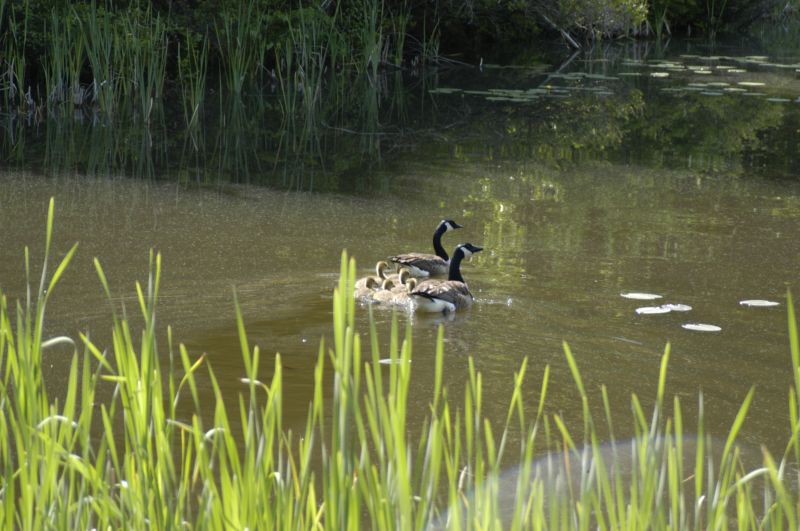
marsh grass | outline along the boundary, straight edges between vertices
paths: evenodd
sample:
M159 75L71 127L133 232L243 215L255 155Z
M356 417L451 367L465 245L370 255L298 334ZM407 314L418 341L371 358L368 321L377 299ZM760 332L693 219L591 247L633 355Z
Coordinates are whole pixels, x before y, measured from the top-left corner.
M209 43L207 34L197 45L193 40L192 33L187 30L184 35L184 43L178 52L179 59L178 63L179 77L182 89L181 98L184 116L187 127L191 130L197 129L202 106L205 100L209 47Z
M411 423L409 407L413 368L412 330L393 319L388 344L380 340L374 322L365 337L355 329L355 261L342 254L339 282L334 290L331 340L320 344L305 427L296 433L283 427L283 365L277 354L271 375L263 375L261 350L249 342L238 304L235 313L243 365L242 390L237 397L225 396L206 357L189 352L166 327L166 341L160 341L156 313L160 291L161 256L151 253L147 283L136 285L136 308L110 306L113 336L108 346L96 345L85 333L76 338L46 338L45 310L77 249L73 245L51 272L54 202L48 208L42 276L33 280L27 248L25 254L26 294L15 305L0 297L0 521L5 529L175 528L210 529L337 529L370 528L591 529L797 529L798 496L792 482L800 455L797 398L800 394L800 349L793 306L789 300L789 337L794 386L789 393L788 409L792 436L783 455L774 457L764 450L762 466L746 470L736 440L755 393L748 392L726 437L714 448L704 429L702 401L697 425L688 430L679 398L672 399L672 415L666 415L668 348L662 359L653 412L648 416L637 396L630 398L637 436L627 444L613 440L614 428L607 392L602 387L603 416L595 420L577 361L565 343L564 353L583 412L581 426L571 428L562 416L546 412L550 368L545 369L535 405L527 402L526 359L510 377L507 413L503 419L488 419L484 412L486 397L481 374L469 359L463 403L452 401L443 383L444 331L440 326L436 343L433 384L424 421ZM48 388L48 358L56 346L73 350L64 389ZM99 281L109 301L115 300L99 260L94 260ZM613 437L609 447L598 439L601 423ZM127 311L135 311L142 326L132 327ZM200 383L210 383L211 396L200 396ZM97 392L101 384L114 388L108 398ZM502 472L513 464L514 476ZM689 449L687 435L696 441Z
M222 68L222 73L228 90L236 97L241 95L248 77L252 77L256 70L256 60L259 56L260 40L260 27L263 21L259 10L255 9L253 3L241 3L237 12L223 12L219 23L216 28L216 32Z
M89 91L82 87L80 77L84 56L84 35L73 12L61 12L54 8L51 13L48 31L50 36L49 45L49 51L44 60L45 88L48 104L69 103L79 106L86 105Z
M166 24L159 15L154 15L151 7L148 8L136 18L130 17L122 19L122 33L125 37L124 41L123 52L119 54L122 72L130 72L131 77L127 84L130 96L138 100L142 118L147 124L151 122L154 106L160 106L163 95L168 56L168 41Z
M96 103L101 111L109 114L114 112L119 96L117 86L119 78L114 76L114 53L120 54L123 52L115 47L115 30L110 13L96 9L92 9L82 17L78 16L84 37L84 49L91 70L92 78L90 85L91 103Z
M4 43L1 80L5 104L7 108L23 111L30 111L32 106L32 97L26 73L28 64L25 55L28 37L27 24L29 9L29 3L25 0L23 20L19 21L14 18L13 13L4 2L0 6L0 13L4 22L0 22L0 29L6 37L0 41ZM5 17L7 10L9 16Z

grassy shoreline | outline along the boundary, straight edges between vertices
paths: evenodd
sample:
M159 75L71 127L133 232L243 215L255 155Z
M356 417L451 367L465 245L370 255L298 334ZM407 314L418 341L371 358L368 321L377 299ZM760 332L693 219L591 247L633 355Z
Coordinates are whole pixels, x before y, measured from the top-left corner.
M161 257L151 253L148 284L136 286L143 327L134 331L119 313L115 314L112 345L96 345L88 338L44 338L45 309L76 249L74 245L57 265L49 264L54 221L51 201L46 225L45 262L41 279L28 278L29 296L15 305L2 296L0 308L0 520L7 529L170 528L224 529L309 528L495 529L544 528L659 529L740 528L796 529L800 500L796 489L800 444L797 398L800 393L800 343L790 297L788 323L794 385L787 399L791 436L781 457L764 451L761 466L747 469L736 440L755 392L750 390L724 441L712 441L704 431L702 409L696 425L683 417L680 399L666 396L669 349L663 355L654 411L645 413L636 395L630 398L636 432L633 442L604 444L598 437L599 425L613 435L614 427L605 387L602 394L605 415L593 418L579 368L566 343L563 348L583 410L583 426L569 428L561 416L547 412L549 369L540 382L526 382L527 359L510 376L511 394L505 419L489 419L483 414L484 392L481 375L471 361L463 402L453 403L442 383L444 348L442 327L436 344L434 385L422 427L408 425L408 395L414 367L411 330L393 322L388 350L382 348L374 326L362 337L355 328L354 261L343 254L339 282L334 295L332 343L320 345L305 430L293 433L282 425L283 382L280 356L269 381L259 380L263 352L249 344L241 312L236 313L244 371L239 397L223 397L207 358L190 353L169 334L166 344L159 344L156 333ZM54 345L74 345L73 359L64 393L48 390L42 357ZM534 416L522 398L525 384L540 388ZM214 407L197 392L198 377L211 380ZM97 403L97 388L109 384L115 388L111 400ZM95 260L98 277L110 300L111 294L99 261ZM519 445L507 442L511 428L525 435ZM231 431L232 415L238 415L242 434Z
M144 123L148 123L154 108L168 95L187 108L186 125L193 128L199 104L214 91L234 99L244 92L254 93L279 83L282 92L298 92L313 103L319 96L323 73L356 72L374 80L380 70L415 70L423 64L436 63L477 65L494 48L517 42L531 42L534 35L546 35L552 41L589 49L599 40L629 36L666 38L673 32L699 32L710 38L726 30L739 32L759 21L788 24L796 19L790 3L767 0L761 2L686 0L530 0L526 3L479 0L468 2L389 2L382 0L294 3L281 0L141 2L137 0L58 2L44 0L0 1L0 110L46 117L56 107L95 107L112 117L123 100L135 101ZM446 60L441 50L453 55Z

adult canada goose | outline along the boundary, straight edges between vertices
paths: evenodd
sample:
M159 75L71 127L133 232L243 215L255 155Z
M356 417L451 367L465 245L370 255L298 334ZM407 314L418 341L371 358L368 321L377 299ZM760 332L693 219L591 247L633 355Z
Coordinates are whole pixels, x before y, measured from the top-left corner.
M376 276L368 276L357 280L355 284L355 288L356 292L365 288L367 283L369 279L373 279L375 282L375 287L379 286L382 281L387 277L386 272L389 268L389 264L385 261L378 261L375 266Z
M441 237L448 231L463 227L452 220L446 219L440 222L435 231L433 237L433 245L435 254L417 253L411 253L401 254L388 258L399 267L405 267L409 269L413 277L441 276L448 274L449 257L441 243Z
M380 288L380 282L374 277L370 276L363 279L360 279L359 282L364 281L360 286L357 281L354 293L354 298L362 300L370 298L376 289Z
M445 313L472 306L473 297L460 272L461 261L475 253L479 252L483 249L468 242L457 246L450 261L448 279L431 279L420 282L412 292L412 296L419 310L429 312L441 312Z

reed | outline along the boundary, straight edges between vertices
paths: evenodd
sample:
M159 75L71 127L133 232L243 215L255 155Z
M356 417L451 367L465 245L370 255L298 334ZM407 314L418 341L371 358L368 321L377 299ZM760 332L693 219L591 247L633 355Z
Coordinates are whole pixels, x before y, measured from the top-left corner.
M80 84L80 74L85 60L84 49L84 35L73 12L52 9L48 31L50 37L49 42L49 51L44 60L43 66L45 81L45 90L48 103L52 105L63 103L72 104L80 106L86 104L87 92Z
M115 69L115 54L121 53L115 45L118 35L113 25L112 15L105 11L99 10L95 4L83 17L75 13L79 20L84 38L84 49L91 70L92 80L90 85L91 103L97 104L100 110L105 113L111 114L115 111L119 96L118 84L119 78Z
M201 109L205 99L208 62L209 44L208 36L203 37L198 46L194 41L192 33L186 29L184 36L184 44L182 49L179 44L178 54L179 58L178 65L179 80L181 84L182 106L187 127L192 130L198 126Z
M235 96L241 96L248 77L253 76L256 70L256 60L259 54L260 27L262 23L262 17L259 10L256 10L253 3L248 2L240 5L237 12L224 11L220 16L220 24L216 26L216 31L223 76L228 90Z
M130 15L121 19L121 28L115 37L117 62L121 71L128 72L130 77L123 95L138 99L141 115L146 123L150 124L154 106L160 107L166 75L166 69L168 57L167 32L166 24L160 16L154 13L149 6L144 12Z
M25 0L23 4L23 13L21 21L16 19L14 11L8 8L8 16L5 16L6 7L5 3L0 6L0 15L3 15L4 23L0 23L0 28L4 33L4 37L0 41L4 46L4 60L2 64L2 72L4 98L6 107L10 109L16 109L23 112L32 110L32 99L27 72L28 63L26 57L26 51L28 39L28 31L29 1Z
M616 440L607 391L601 388L602 416L595 418L577 360L565 343L564 353L583 412L578 427L547 411L549 368L545 369L534 404L529 403L525 360L511 377L505 418L487 419L482 375L469 360L463 402L454 402L443 383L444 333L440 326L436 344L433 382L425 420L413 424L408 399L412 391L413 355L411 326L402 331L395 315L387 345L380 339L373 322L363 339L356 329L354 297L355 261L343 253L338 284L334 291L331 341L320 345L305 425L297 434L283 426L283 361L276 355L272 374L265 375L261 349L250 345L238 304L235 311L243 367L242 390L237 397L224 396L206 356L191 354L166 328L166 340L159 340L156 311L160 294L161 256L151 252L148 282L136 285L136 309L142 324L135 329L115 300L99 260L93 262L109 303L113 336L107 348L96 344L87 336L45 338L45 310L77 249L73 245L51 272L54 202L49 202L41 276L34 280L27 249L24 256L28 291L16 305L0 295L0 520L6 529L78 528L309 529L397 528L406 529L519 529L523 528L616 529L708 529L743 528L797 529L798 496L790 476L798 464L800 353L793 306L789 304L789 336L794 385L789 394L791 436L784 455L774 457L764 450L761 467L747 469L736 441L755 393L748 392L725 439L713 440L704 430L702 396L698 423L689 433L678 397L671 400L672 414L666 415L669 348L664 353L652 412L649 416L637 396L630 398L636 436L626 442ZM49 388L45 351L72 349L65 389L57 393ZM605 445L600 438L601 425L612 437ZM111 385L111 394L97 391Z

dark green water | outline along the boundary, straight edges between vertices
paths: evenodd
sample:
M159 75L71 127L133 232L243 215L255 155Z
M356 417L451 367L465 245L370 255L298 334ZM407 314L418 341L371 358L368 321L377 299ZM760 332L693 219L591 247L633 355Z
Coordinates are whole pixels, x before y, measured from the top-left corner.
M453 218L466 228L444 237L447 248L466 240L486 248L462 269L477 299L475 307L450 319L412 316L414 343L412 409L421 420L431 394L433 345L439 322L445 326L447 384L456 398L465 385L469 355L483 374L490 416L503 419L515 369L528 357L527 399L535 408L545 364L552 371L547 410L576 421L582 411L561 348L568 341L599 412L601 383L607 385L620 435L627 435L631 392L652 404L661 355L667 342L672 346L667 394L680 396L691 432L700 392L704 395L707 427L724 435L751 385L757 395L745 427L745 441L781 450L788 431L787 399L791 378L786 321L786 289L799 290L800 169L797 160L800 135L800 57L772 57L741 48L680 45L660 54L634 47L571 57L556 54L532 66L443 69L433 74L402 79L389 76L363 90L355 102L346 98L314 128L279 132L274 121L275 102L265 95L260 106L224 110L190 138L167 113L149 130L108 127L85 118L7 128L3 146L8 163L0 176L0 285L12 298L23 294L23 245L30 245L34 264L42 248L47 199L56 196L56 251L63 254L75 240L80 250L49 307L48 336L89 331L98 341L107 336L109 311L90 260L99 256L114 291L134 315L136 280L146 281L149 248L156 248L164 257L160 321L196 355L207 352L225 394L236 396L242 371L231 295L236 288L251 340L268 353L280 352L285 366L288 423L304 424L320 337L329 335L332 295L342 248L354 255L365 275L378 260L402 251L429 251L432 231L441 218ZM620 297L630 291L663 295L657 302L691 305L690 311L640 316L635 309L654 304ZM49 381L57 384L66 355L52 351ZM738 304L748 298L780 302L778 307L756 308ZM385 337L392 315L376 307L374 315ZM718 325L718 333L684 330L686 322ZM360 330L367 332L367 308L360 309Z

